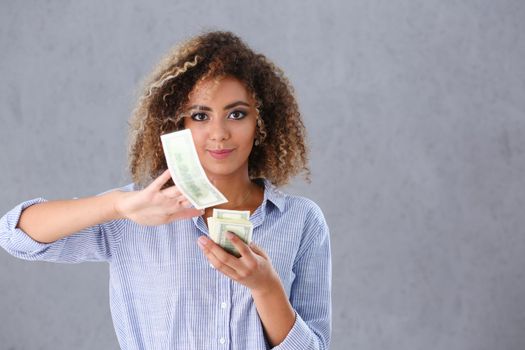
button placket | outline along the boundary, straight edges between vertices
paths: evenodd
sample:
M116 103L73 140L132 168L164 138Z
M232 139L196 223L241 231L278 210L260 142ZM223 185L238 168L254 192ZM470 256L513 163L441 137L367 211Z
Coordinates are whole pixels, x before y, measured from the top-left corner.
M218 302L218 318L219 320L217 336L218 336L218 342L221 346L221 348L227 349L229 345L230 331L230 304L231 296L230 281L228 277L224 276L220 276L219 281L219 290L217 302Z

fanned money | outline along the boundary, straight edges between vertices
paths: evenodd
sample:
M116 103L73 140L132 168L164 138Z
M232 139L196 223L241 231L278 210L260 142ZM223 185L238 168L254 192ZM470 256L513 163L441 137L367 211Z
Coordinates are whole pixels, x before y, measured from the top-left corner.
M247 244L251 243L253 230L253 224L249 221L250 211L239 211L219 209L213 209L213 216L208 218L208 227L211 239L227 251L237 257L241 255L226 236L226 232L231 232L236 235Z
M202 209L214 206L228 202L225 196L215 187L211 183L207 177L200 163L195 147L190 129L184 129L184 130L162 135L161 139L165 156L172 178L179 189L196 209Z

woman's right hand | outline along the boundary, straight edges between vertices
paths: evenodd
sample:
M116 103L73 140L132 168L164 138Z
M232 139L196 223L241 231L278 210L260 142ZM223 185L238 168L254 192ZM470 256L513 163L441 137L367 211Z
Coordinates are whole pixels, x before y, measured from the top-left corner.
M175 220L189 218L202 215L204 211L199 210L194 208L190 208L190 204L186 197L181 193L177 186L173 186L162 190L162 187L171 177L169 170L167 170L141 191L124 192L115 204L115 209L120 217L129 219L139 224L151 226L165 224Z

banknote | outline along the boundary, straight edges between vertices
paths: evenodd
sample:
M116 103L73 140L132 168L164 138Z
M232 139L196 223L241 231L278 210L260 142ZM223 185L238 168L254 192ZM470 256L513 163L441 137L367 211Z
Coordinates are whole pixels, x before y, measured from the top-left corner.
M241 255L226 236L226 232L231 232L236 235L247 244L251 243L253 230L253 224L245 217L249 217L249 211L235 211L219 209L214 209L213 216L208 218L208 226L210 237L213 241L238 258ZM221 218L217 216L223 216L227 212L230 218Z
M213 211L213 217L216 218L220 219L237 220L249 220L250 215L250 211L244 211L230 210L214 208Z
M208 179L200 163L195 147L190 129L184 129L184 130L162 135L161 140L168 167L174 182L180 190L194 207L198 209L202 209L214 206L228 202L226 198Z

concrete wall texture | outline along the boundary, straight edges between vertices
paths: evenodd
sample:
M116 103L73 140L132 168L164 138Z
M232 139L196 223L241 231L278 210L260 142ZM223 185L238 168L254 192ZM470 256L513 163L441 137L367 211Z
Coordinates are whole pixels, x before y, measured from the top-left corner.
M525 34L525 2L518 0L281 1L277 2L243 1L27 1L0 1L0 189L0 213L4 213L23 200L41 196L50 200L93 195L130 182L126 169L126 125L141 81L161 56L175 43L204 29L223 29L235 32L282 67L294 85L310 137L312 184L297 180L286 190L312 198L321 206L330 225L333 249L333 349L431 349L454 350L525 349ZM110 316L108 296L108 272L106 264L67 265L21 261L0 250L0 349L118 349Z

